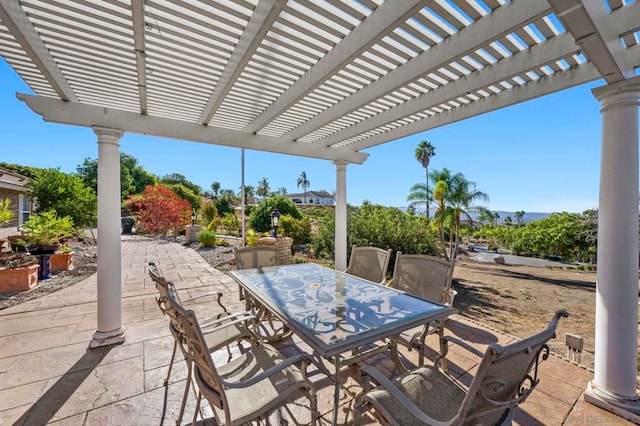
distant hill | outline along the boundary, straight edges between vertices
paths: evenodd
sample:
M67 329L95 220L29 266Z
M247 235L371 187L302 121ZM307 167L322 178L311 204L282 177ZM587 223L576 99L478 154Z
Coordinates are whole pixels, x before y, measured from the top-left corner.
M523 219L523 223L531 222L545 218L551 215L551 213L535 212L525 212ZM498 223L504 223L504 219L508 216L512 217L511 218L513 223L516 223L515 212L501 211L492 211L499 214L500 218L498 219ZM416 207L416 214L424 214L425 210L424 207ZM407 210L407 206L397 207L405 212ZM477 215L472 213L471 216L476 221ZM431 210L429 215L433 216L435 210Z

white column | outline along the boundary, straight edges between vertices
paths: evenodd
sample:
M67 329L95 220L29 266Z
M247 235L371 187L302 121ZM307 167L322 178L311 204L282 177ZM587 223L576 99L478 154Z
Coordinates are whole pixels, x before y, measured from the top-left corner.
M94 127L94 131L98 137L98 224L97 271L97 329L90 344L91 348L124 342L125 332L122 325L121 304L121 237L120 208L121 202L119 141L123 134L122 130Z
M336 195L335 218L335 270L344 271L347 267L347 213L346 190L346 174L348 162L346 161L337 160L333 162L336 167Z
M636 392L638 344L638 268L639 264L638 239L638 108L640 96L640 78L635 78L594 89L593 94L602 104L602 150L599 207L595 339L595 368L594 379L588 385L585 394L585 400L636 422L640 422L640 401Z

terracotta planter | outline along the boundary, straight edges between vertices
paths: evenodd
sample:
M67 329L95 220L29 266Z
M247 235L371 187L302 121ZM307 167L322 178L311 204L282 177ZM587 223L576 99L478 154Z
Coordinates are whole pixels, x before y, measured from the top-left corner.
M73 269L73 253L69 252L64 252L62 253L55 253L50 256L50 265L51 273L57 273L55 272L65 271Z
M17 268L0 269L0 293L3 293L17 291L25 291L34 288L38 283L38 273L39 265L36 264Z

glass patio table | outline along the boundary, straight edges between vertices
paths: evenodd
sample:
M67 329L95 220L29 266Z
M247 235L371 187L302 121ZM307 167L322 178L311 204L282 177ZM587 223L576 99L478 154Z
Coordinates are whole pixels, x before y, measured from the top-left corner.
M316 354L333 362L335 366L335 403L333 425L337 423L337 409L340 387L340 372L341 366L355 363L375 354L390 349L394 364L401 369L394 337L406 330L438 320L442 320L455 312L454 308L430 302L394 289L376 284L366 280L313 263L305 263L231 271L230 274L257 303L270 311L314 350ZM363 352L359 351L375 342L384 341L390 337L394 341ZM340 355L351 351L351 355L348 359Z

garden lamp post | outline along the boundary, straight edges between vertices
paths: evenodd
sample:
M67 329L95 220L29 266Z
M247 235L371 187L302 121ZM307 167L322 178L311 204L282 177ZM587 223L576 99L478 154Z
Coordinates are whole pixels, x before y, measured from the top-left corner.
M277 208L276 206L270 214L271 224L274 231L274 237L277 238L277 229L279 225L279 221L280 213Z
M193 211L192 209L191 218L191 222L192 226L195 225L196 214L194 209Z

